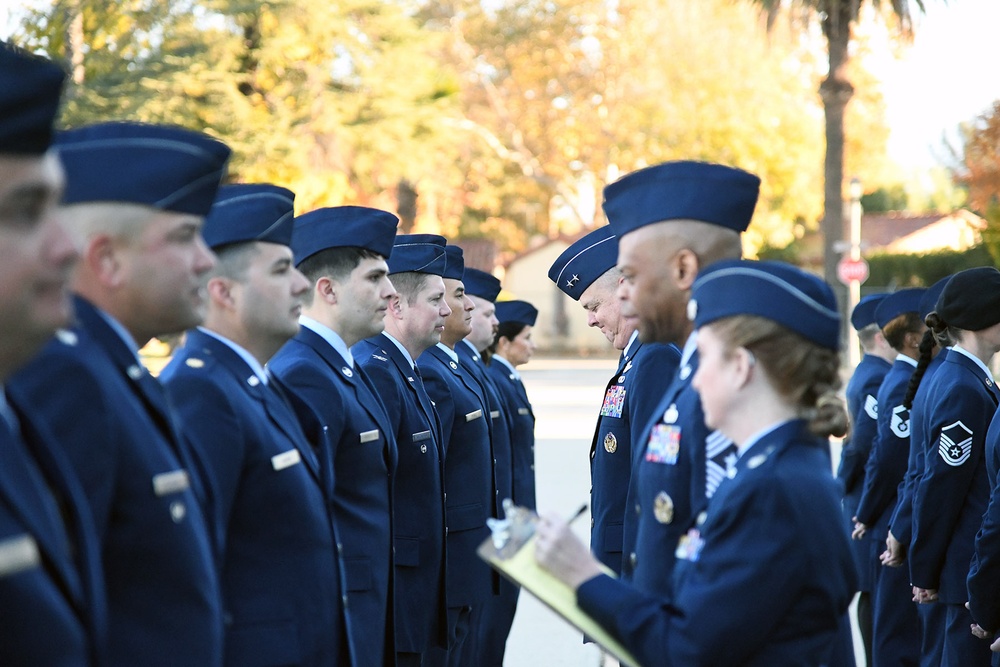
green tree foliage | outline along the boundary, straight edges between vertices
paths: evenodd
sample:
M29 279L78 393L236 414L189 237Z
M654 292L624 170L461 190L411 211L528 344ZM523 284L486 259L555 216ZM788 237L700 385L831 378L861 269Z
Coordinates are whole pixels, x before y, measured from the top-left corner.
M946 276L965 269L983 266L991 266L997 264L984 242L983 243L964 251L949 250L922 254L897 254L877 253L868 257L870 274L865 286L881 288L895 288L927 286Z
M983 233L984 244L988 247L995 261L1000 263L1000 99L993 104L991 109L963 128L964 140L964 159L962 168L958 175L958 180L967 188L970 207L987 221L987 228Z

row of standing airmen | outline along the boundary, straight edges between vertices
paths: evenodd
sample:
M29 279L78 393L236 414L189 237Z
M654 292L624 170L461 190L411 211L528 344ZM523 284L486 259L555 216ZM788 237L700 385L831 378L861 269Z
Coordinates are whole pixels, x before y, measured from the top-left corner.
M867 296L855 307L851 319L865 353L846 389L853 426L838 473L845 487L844 512L853 530L861 582L858 617L870 665L990 665L991 642L1000 627L997 523L1000 519L997 477L1000 470L1000 423L994 418L1000 397L989 364L1000 347L1000 282L993 268L970 269L942 279L928 288L914 288Z
M394 215L365 207L324 208L295 218L291 191L266 184L221 186L230 154L225 144L193 131L134 123L105 123L52 134L64 75L53 64L0 45L0 245L4 259L3 398L0 432L0 663L14 665L500 665L518 591L501 582L474 553L505 498L534 507L534 416L516 367L530 359L536 310L525 301L496 302L501 284L489 274L464 267L461 250L435 235L397 235ZM144 368L137 350L151 338L183 330L184 342L157 380Z

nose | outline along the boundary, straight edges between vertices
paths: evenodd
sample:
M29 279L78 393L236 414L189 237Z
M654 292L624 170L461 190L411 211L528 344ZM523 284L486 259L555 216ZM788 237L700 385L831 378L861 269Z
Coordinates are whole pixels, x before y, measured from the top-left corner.
M589 327L594 327L599 326L598 319L594 311L587 311L587 323Z
M396 291L387 275L384 280L382 295L382 299L388 299L395 295Z
M292 269L294 276L292 288L292 294L295 296L299 296L307 292L311 288L311 283L302 272L297 269Z
M199 234L195 243L196 247L193 267L196 275L201 275L212 269L216 263L216 255L207 245L201 235Z
M62 267L68 267L74 264L80 256L73 240L56 214L50 213L44 222L45 228L43 239L44 247L43 251L46 258L51 264Z
M476 306L470 297L466 295L467 296L463 296L463 306L465 311L470 312L474 310Z

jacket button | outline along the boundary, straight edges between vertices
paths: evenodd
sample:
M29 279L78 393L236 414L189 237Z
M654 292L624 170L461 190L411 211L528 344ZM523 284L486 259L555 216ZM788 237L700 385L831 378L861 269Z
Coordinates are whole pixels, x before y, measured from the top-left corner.
M636 569L638 559L637 558L637 554L634 552L632 552L629 557L629 562L634 571L635 567Z
M641 508L640 504L637 503L635 506L635 512L637 516L641 515Z

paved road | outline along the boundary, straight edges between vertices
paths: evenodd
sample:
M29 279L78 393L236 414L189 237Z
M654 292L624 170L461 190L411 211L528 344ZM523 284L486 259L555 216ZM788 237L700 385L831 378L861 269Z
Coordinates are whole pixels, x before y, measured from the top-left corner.
M537 501L540 511L552 510L567 515L572 514L580 504L589 500L589 447L605 384L615 369L615 360L561 360L539 359L520 369L536 415L536 467ZM598 667L601 655L593 645L584 645L578 632L551 612L529 594L521 594L505 657L505 667ZM574 526L585 542L589 539L589 513L579 519ZM839 461L839 445L834 445L834 459ZM863 654L858 653L860 666L864 664Z

